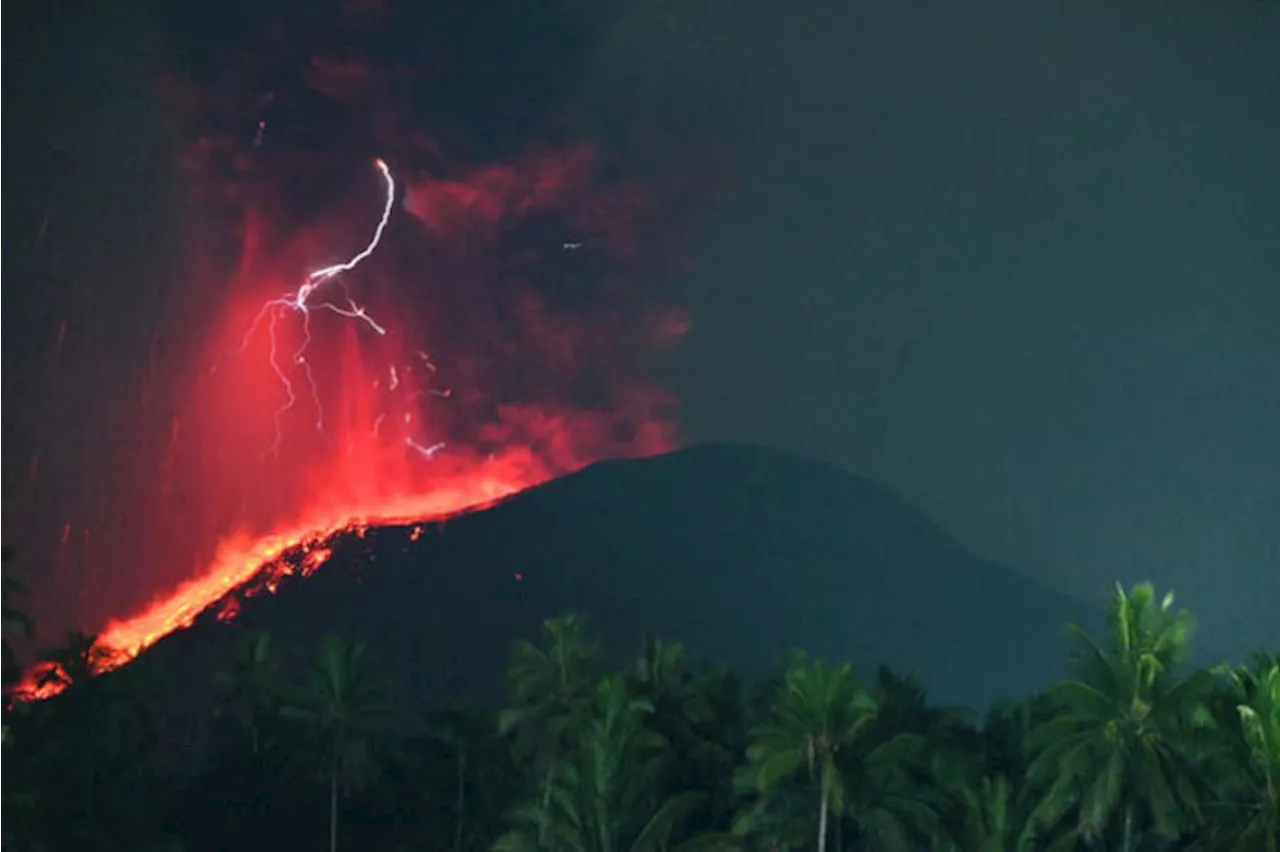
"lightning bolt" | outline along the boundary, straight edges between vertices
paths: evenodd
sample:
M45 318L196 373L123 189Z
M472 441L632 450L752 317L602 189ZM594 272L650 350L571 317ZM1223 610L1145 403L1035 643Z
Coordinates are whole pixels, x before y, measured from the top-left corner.
M421 444L410 436L404 440L406 445L426 458L432 458L447 445L443 442L438 442L428 446Z
M313 310L326 310L346 318L361 321L379 335L386 335L386 330L355 301L339 276L353 270L377 249L392 214L396 190L396 182L386 162L379 157L374 163L385 184L385 201L379 221L370 240L362 250L346 261L321 268L308 273L297 289L265 303L250 326L238 351L242 353L262 323L266 320L270 346L268 360L285 391L286 401L275 413L275 437L269 455L277 451L282 440L281 418L297 403L298 395L294 382L289 378L293 368L300 368L307 383L317 416L316 427L323 430L324 414L319 399L316 379L306 355L311 339L310 322ZM289 366L282 365L277 330L279 320L291 313L301 314L302 332L300 344L289 356ZM332 281L340 286L346 303L345 307L327 299L319 299L320 291Z

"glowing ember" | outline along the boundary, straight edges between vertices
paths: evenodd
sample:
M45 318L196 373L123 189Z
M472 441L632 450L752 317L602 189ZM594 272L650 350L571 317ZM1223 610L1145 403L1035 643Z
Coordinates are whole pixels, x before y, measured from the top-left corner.
M58 694L66 688L66 675L55 662L39 662L27 671L22 681L14 690L13 696L24 701L37 701L46 699Z

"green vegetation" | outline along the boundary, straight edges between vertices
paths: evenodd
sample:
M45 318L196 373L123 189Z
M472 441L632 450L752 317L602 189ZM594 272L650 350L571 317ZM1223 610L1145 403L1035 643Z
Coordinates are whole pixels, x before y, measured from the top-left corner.
M409 849L589 852L674 852L678 850L1057 850L1254 849L1276 852L1280 833L1280 658L1260 656L1234 668L1187 670L1192 627L1190 616L1145 583L1112 596L1105 640L1077 631L1069 678L1039 695L998 703L984 716L931 704L918 680L882 669L860 677L851 665L794 654L758 689L724 668L696 666L680 645L647 640L629 667L612 671L579 616L549 620L539 641L518 642L509 664L509 706L496 715L453 708L424 713L396 701L387 674L362 646L329 636L305 663L284 660L266 634L247 634L207 682L207 714L193 729L153 700L161 678L147 656L101 678L83 675L96 650L84 637L74 637L60 655L68 688L57 700L13 706L5 719L4 848L35 850ZM6 610L6 624L22 629L26 621Z
M3 671L7 673L14 671L16 667L16 659L9 642L10 634L25 637L30 636L34 626L31 618L14 604L15 598L20 598L25 591L21 583L8 576L4 576L0 582L0 597L4 601L1 607L3 623ZM0 551L0 563L8 563L13 557L12 547L4 546Z

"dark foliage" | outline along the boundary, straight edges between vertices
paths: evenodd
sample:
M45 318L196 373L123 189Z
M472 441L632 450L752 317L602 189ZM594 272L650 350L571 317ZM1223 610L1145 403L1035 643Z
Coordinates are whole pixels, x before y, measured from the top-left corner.
M1144 584L1112 596L1108 641L1080 633L1071 677L1042 694L994 705L984 717L931 703L920 680L882 668L864 680L848 665L816 661L797 653L755 694L728 669L695 665L680 645L649 639L623 671L609 671L581 617L551 619L540 641L520 641L508 667L509 706L501 711L419 708L396 696L385 673L363 647L330 635L308 659L283 659L267 635L248 631L211 678L215 699L202 719L160 719L153 710L163 675L147 655L107 675L84 677L99 652L90 637L73 637L59 656L67 689L53 700L11 705L5 716L4 846L16 850L277 850L281 848L500 850L834 849L838 850L1277 849L1280 767L1280 664L1264 655L1236 668L1185 671L1191 619ZM199 732L180 753L157 743L175 741L175 723Z

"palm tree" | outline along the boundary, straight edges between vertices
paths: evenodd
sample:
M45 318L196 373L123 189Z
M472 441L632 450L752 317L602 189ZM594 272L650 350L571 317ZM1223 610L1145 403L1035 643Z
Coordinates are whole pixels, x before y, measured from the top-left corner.
M951 831L938 837L935 848L961 852L1070 852L1078 848L1078 840L1072 833L1043 838L1037 835L1029 819L1029 810L1019 789L1004 774L992 774L981 777L972 783L958 783L947 791L958 806L958 817Z
M1260 849L1275 852L1280 841L1280 658L1258 654L1247 664L1230 671L1225 698L1227 706L1221 720L1222 737L1210 756L1220 759L1208 769L1221 779L1221 794L1226 803L1218 824L1236 849Z
M389 712L388 695L383 682L374 675L367 661L365 645L351 643L335 635L329 635L322 641L310 672L293 702L282 708L282 716L301 721L321 740L325 774L329 789L329 849L333 852L337 847L339 795L343 785L359 781L371 768L372 752L384 735Z
M10 683L16 674L16 657L8 640L12 633L23 639L30 638L34 628L34 621L27 613L13 604L14 599L22 597L25 593L25 588L21 582L11 576L3 576L0 580L0 596L3 600L2 607L3 631L4 635L2 648L3 658L0 663L3 667L3 677L6 684ZM0 563L6 565L11 561L14 552L12 547L4 546L0 551Z
M569 735L590 702L600 652L597 646L586 639L586 620L580 616L572 615L547 620L543 626L544 648L525 639L514 644L507 675L511 693L510 706L498 715L499 733L513 736L513 751L517 759L530 762L546 807L551 793L551 780L558 762L570 745Z
M586 640L586 621L582 616L570 615L546 620L543 626L544 648L526 640L520 640L514 645L508 671L508 680L511 691L511 707L500 714L499 728L505 733L511 731L531 731L535 738L540 738L555 719L576 708L590 695L599 655L599 648Z
M1014 814L1014 789L1005 776L987 776L982 778L977 786L966 788L960 793L965 804L965 819L953 849L975 852L1005 852L1010 849L1019 852L1035 848L1021 838L1021 829Z
M232 719L240 730L248 734L250 750L255 757L263 747L264 726L277 711L281 696L279 663L269 635L265 630L257 630L246 635L234 645L223 667L214 673L214 683L219 695L215 714Z
M1040 838L1031 830L1030 815L1033 804L1026 795L1024 781L1031 754L1029 745L1032 731L1057 712L1057 705L1043 694L1021 701L998 701L989 710L974 753L967 760L954 753L935 756L934 774L949 799L945 829L938 838L938 845L944 849L1029 852L1055 848L1055 838ZM1074 849L1075 837L1056 838L1058 845Z
M650 725L670 743L673 759L669 762L666 783L667 789L702 789L709 793L699 820L701 830L710 830L727 821L734 805L732 774L746 745L741 696L741 682L737 675L722 666L695 675L683 645L655 639L644 639L629 681L634 694L650 701L654 708Z
M830 666L823 662L809 664L798 654L786 670L765 722L751 732L747 755L748 765L744 779L758 797L755 805L734 829L736 833L751 833L763 820L777 817L770 813L780 803L777 796L799 778L816 783L817 837L817 852L826 851L831 812L842 814L846 801L846 784L839 767L840 752L853 746L875 717L876 705L871 696L859 685L849 664Z
M648 726L654 708L649 700L634 696L623 677L608 676L598 684L576 734L575 745L554 768L549 785L550 794L534 800L515 811L513 830L499 839L494 848L499 852L524 852L549 846L569 852L656 852L665 848L676 826L705 798L705 793L689 791L667 796L661 780L671 755L668 742Z
M851 823L860 838L891 849L924 843L940 833L948 801L939 778L940 766L971 764L978 736L970 722L971 713L965 709L930 705L922 682L917 675L901 676L882 666L870 691L877 713L860 736L836 760L846 784L846 805L841 819Z
M1193 626L1189 613L1174 609L1172 593L1158 600L1152 586L1144 582L1127 593L1119 585L1108 606L1111 641L1104 649L1079 627L1069 626L1080 648L1072 663L1074 678L1056 686L1052 693L1062 708L1032 735L1036 756L1028 772L1028 783L1042 792L1032 817L1036 830L1055 830L1069 813L1076 817L1071 832L1088 842L1119 834L1118 849L1132 852L1136 831L1144 824L1164 839L1175 839L1184 825L1199 822L1198 791L1186 746L1193 724L1204 724L1208 718L1206 702L1213 680L1203 671L1182 679L1178 670L1187 657Z
M18 820L33 819L22 830L29 840L42 839L52 848L137 848L159 831L159 802L164 790L156 785L156 729L152 712L159 689L154 670L145 659L92 678L97 647L90 637L75 634L67 647L50 655L55 661L54 675L66 689L55 698L27 705L22 736L6 760L29 798L30 812Z
M1061 709L1053 693L1040 692L1021 700L997 700L989 709L981 731L980 748L982 753L984 774L1002 774L1008 777L1015 788L1024 787L1026 774L1034 756L1031 742L1033 733L1043 724L1055 718Z
M16 632L25 637L31 636L33 626L31 617L8 602L13 597L23 593L23 588L18 581L0 575L0 687L8 687L17 668L13 650L5 636L5 632ZM0 826L17 825L19 812L27 812L33 805L30 795L17 785L17 776L11 771L5 771L0 777ZM0 769L9 770L13 760L7 753L13 749L14 734L4 707L0 707L0 754L5 756ZM13 559L13 549L0 548L0 566ZM0 828L0 843L13 843L14 839L7 828Z
M498 743L492 716L456 709L448 709L431 714L427 719L426 732L429 739L444 747L452 758L454 775L453 832L452 842L454 852L462 852L469 822L482 823L485 814L471 815L475 808L471 800L474 791L482 796L496 792L484 788L494 784L497 779L477 777L485 768L485 763L493 758L493 746Z
M0 847L17 846L23 824L27 824L36 808L36 798L32 795L31 780L23 778L22 768L14 758L15 736L13 727L0 719Z
M406 755L409 785L405 792L413 800L410 809L415 815L414 846L459 850L488 849L506 829L506 822L514 807L531 794L527 767L514 761L510 742L498 734L493 713L462 706L453 706L427 714L421 737L416 739L416 756Z

